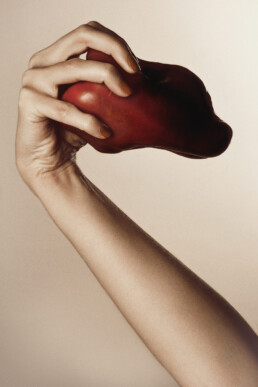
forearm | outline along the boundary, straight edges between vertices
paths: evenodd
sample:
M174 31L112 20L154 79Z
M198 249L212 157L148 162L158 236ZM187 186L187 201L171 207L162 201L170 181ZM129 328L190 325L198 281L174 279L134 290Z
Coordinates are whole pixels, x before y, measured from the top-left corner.
M131 220L88 180L77 171L69 169L58 177L38 180L34 190L57 225L71 242L128 321L156 357L183 386L200 386L204 385L215 386L255 386L257 361L257 337L251 329L232 307L167 251L156 242Z

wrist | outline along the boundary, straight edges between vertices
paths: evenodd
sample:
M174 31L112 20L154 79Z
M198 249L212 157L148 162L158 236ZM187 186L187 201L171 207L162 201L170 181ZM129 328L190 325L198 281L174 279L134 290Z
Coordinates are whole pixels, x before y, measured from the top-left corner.
M83 175L79 168L75 162L69 161L57 169L49 171L38 173L35 171L28 173L20 173L24 181L29 187L34 194L40 199L44 198L45 194L48 195L51 191L62 190L67 190L72 187L73 183L76 181L82 181Z

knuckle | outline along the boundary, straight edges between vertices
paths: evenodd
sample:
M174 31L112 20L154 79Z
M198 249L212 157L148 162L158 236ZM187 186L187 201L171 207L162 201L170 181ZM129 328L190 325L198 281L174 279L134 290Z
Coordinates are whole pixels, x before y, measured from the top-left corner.
M48 88L47 90L49 95L55 98L58 96L58 85L53 83L51 83Z
M28 67L29 69L33 68L36 64L37 58L37 53L33 54L30 58L28 62Z
M22 87L19 94L19 99L18 106L21 108L23 108L28 105L28 104L31 100L32 96L32 91L27 87Z
M57 118L61 121L66 119L71 113L72 108L71 107L69 103L67 103L63 102L63 103L57 106L56 110Z
M28 69L25 71L24 72L22 76L22 87L23 87L29 84L31 80L32 76L33 69L32 71L32 69Z
M92 27L98 27L99 25L100 24L96 21L92 20L93 21L90 21L86 24Z
M104 65L105 73L105 78L113 78L116 74L117 76L117 71L114 65L107 63Z
M78 69L78 68L81 64L82 60L78 58L72 58L72 59L67 60L65 64L68 71L73 71L77 69Z
M90 26L86 24L83 24L78 27L77 28L77 32L78 34L81 38L85 38L85 35L87 35L91 29L91 27Z

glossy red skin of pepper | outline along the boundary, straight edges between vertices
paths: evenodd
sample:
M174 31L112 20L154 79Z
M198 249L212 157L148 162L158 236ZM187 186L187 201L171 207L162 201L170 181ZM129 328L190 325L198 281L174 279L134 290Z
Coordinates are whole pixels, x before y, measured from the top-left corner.
M141 69L138 73L132 74L126 72L114 61L112 57L96 50L90 49L87 54L87 60L93 60L114 64L133 91L129 97L120 97L113 93L103 84L87 82L78 82L74 84L60 87L59 98L74 104L84 112L93 114L108 126L112 133L108 139L98 139L77 128L62 124L61 126L81 136L98 151L108 153L116 153L127 150L146 147L161 148L191 158L204 158L217 156L226 150L232 138L232 131L229 125L222 121L214 112L210 96L201 80L189 70L181 66L146 61L139 59Z

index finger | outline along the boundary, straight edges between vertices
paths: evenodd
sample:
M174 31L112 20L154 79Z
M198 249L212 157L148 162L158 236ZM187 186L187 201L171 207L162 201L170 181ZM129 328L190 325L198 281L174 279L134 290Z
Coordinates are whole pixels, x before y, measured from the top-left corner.
M137 62L132 54L130 49L124 40L110 30L102 30L94 28L90 23L81 25L65 35L49 46L33 55L29 62L29 68L43 67L55 64L66 60L73 56L77 56L85 52L90 48L92 48L112 56L117 63L126 71L130 73L134 73L140 70Z

